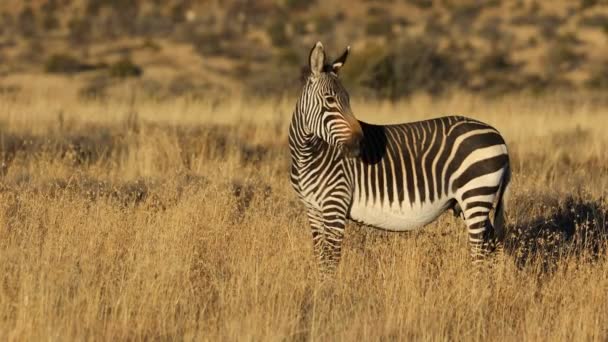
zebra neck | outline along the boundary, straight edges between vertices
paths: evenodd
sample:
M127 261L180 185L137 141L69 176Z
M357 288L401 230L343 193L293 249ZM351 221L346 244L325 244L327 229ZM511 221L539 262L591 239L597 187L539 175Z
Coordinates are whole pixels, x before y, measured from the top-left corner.
M326 144L320 139L311 134L301 134L304 132L290 132L289 139L289 144L292 162L299 166L307 165L315 157L321 155L326 149ZM292 127L292 130L298 128Z

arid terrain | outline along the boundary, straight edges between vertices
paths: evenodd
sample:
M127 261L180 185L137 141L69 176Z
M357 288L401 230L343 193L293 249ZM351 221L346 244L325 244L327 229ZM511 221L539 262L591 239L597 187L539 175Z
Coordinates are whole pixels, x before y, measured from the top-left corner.
M419 91L439 95L455 91L473 91L489 96L525 91L535 94L583 88L606 91L608 83L608 0L563 0L549 1L527 0L364 0L347 2L336 0L317 1L303 0L169 0L165 1L73 0L5 0L0 3L0 76L5 79L0 92L31 87L33 76L42 74L69 77L74 91L84 98L100 98L120 92L121 78L135 78L143 93L154 98L169 98L186 95L205 98L250 95L259 96L294 95L299 87L302 67L306 62L307 52L317 40L322 40L331 56L336 56L348 45L352 45L352 55L343 75L354 95L370 98L403 98Z
M286 0L234 1L0 0L0 340L196 340L399 341L406 340L537 341L608 340L608 36L608 3L603 0L558 1L372 0L355 2ZM340 72L356 118L373 123L397 123L453 114L469 116L493 125L506 137L513 173L507 204L507 232L504 252L476 271L471 266L464 223L450 211L423 229L408 233L387 233L350 222L347 226L343 259L335 279L320 283L313 254L311 234L304 209L290 185L287 133L311 45L321 39L333 57L350 43L352 55Z

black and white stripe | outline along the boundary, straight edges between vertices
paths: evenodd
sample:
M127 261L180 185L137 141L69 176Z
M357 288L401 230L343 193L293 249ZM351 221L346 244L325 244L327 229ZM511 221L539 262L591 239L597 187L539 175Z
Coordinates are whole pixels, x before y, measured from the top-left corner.
M450 116L424 121L387 126L373 125L356 120L351 113L348 94L338 79L337 72L346 60L349 49L334 63L326 65L323 46L318 42L311 51L310 60L311 74L296 105L289 133L289 144L292 158L291 177L292 185L307 208L315 249L323 270L333 272L339 261L346 219L351 219L390 231L405 231L424 226L450 208L462 213L468 228L471 253L475 260L482 260L489 250L495 238L494 226L500 230L503 224L503 196L510 177L508 152L504 139L496 129L479 121L463 117ZM495 210L494 225L490 219L490 211Z

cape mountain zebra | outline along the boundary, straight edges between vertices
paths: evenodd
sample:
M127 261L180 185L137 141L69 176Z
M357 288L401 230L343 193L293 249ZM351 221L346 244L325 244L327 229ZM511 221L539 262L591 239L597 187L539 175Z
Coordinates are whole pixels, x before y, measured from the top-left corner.
M510 177L508 153L504 140L497 130L484 123L464 117L450 116L417 122L383 126L370 124L356 120L350 107L348 94L336 75L347 59L349 48L334 63L326 64L323 46L319 41L312 49L309 56L310 73L296 106L289 132L289 144L291 155L291 184L308 209L308 216L312 231L314 249L320 261L321 270L332 273L338 265L346 218L391 231L406 231L428 224L448 209L461 213L467 225L471 250L474 261L481 260L490 250L497 235L489 218L491 209L495 210L493 224L501 231L503 223L503 196Z

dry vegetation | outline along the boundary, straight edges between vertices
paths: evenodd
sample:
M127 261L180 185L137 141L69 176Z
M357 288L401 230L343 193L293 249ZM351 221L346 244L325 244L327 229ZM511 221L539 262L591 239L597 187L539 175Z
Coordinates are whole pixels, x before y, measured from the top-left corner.
M218 95L249 93L265 95L298 90L299 67L306 63L306 53L317 40L323 41L332 55L336 55L349 43L354 49L347 68L343 73L354 95L375 98L400 98L410 96L415 90L443 94L454 89L499 94L522 91L546 92L558 89L608 89L608 2L604 0L483 0L365 0L345 2L340 0L176 0L156 1L134 0L5 0L0 2L0 77L44 72L70 75L73 83L79 86L84 97L102 97L112 92L122 78L133 76L140 78L140 87L151 95L168 98L188 92L203 98L212 92ZM12 79L12 86L28 87L22 79Z
M0 340L148 339L251 340L402 340L411 338L433 340L607 340L608 262L606 255L606 191L608 187L608 137L604 132L608 104L585 94L545 98L517 97L489 100L462 94L435 100L422 96L399 102L353 102L357 117L375 122L395 122L421 119L445 113L468 114L497 126L507 138L512 156L514 176L508 210L510 228L505 255L494 261L490 269L473 273L467 255L465 225L448 213L423 230L409 234L389 234L349 224L343 262L334 282L318 284L306 217L289 184L286 131L295 99L265 100L204 101L179 98L161 102L134 95L102 101L63 100L62 89L51 88L39 93L3 94L0 103Z
M0 0L0 340L409 340L608 340L608 225L608 136L605 129L608 115L608 3L604 0L555 1L391 0L350 2L289 0L224 1ZM335 281L319 284L311 249L311 237L304 212L288 182L287 130L308 49L319 39L335 54L348 43L354 48L342 75L358 118L375 123L412 121L447 114L466 114L494 125L508 138L513 168L505 253L480 272L471 271L464 224L449 213L425 229L407 234L389 234L350 223L347 229L343 261Z

